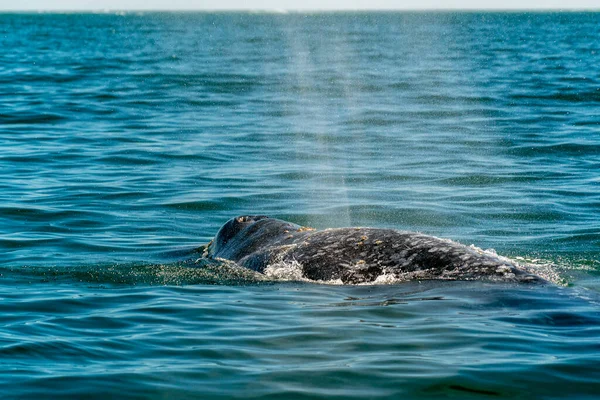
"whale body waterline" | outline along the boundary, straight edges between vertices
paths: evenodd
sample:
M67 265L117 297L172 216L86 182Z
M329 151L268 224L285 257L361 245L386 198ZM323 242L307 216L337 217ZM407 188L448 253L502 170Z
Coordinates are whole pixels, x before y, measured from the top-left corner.
M545 280L507 259L445 239L414 232L389 229L358 227L317 230L267 216L236 216L225 223L214 238L206 247L203 255L209 258L230 260L243 267L262 273L271 265L293 263L300 266L304 278L316 281L340 280L347 284L353 284L373 282L380 276L391 276L400 280L425 279L456 280L479 280L509 282L545 282Z

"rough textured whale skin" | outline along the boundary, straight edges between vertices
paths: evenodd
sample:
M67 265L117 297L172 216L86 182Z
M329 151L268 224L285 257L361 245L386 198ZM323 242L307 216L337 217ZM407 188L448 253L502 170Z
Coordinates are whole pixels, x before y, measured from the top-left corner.
M261 273L272 263L298 263L307 279L325 281L341 279L343 283L360 283L371 282L383 274L409 279L477 280L512 282L545 282L543 279L503 259L451 241L413 232L370 228L337 228L318 231L281 220L263 216L240 216L227 221L207 247L204 256L211 258L220 258L233 261L242 266Z

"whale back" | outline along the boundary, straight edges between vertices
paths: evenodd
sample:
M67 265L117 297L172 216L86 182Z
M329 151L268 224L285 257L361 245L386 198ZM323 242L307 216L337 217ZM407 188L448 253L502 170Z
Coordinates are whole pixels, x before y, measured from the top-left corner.
M381 276L393 276L399 279L426 279L463 280L484 279L492 281L540 282L544 280L510 261L492 254L448 240L413 232L372 228L337 228L318 231L281 220L262 216L240 216L230 220L221 228L208 248L208 257L231 260L244 267L263 273L269 265L300 265L303 276L311 280L326 281L339 279L344 283L361 283L374 281Z

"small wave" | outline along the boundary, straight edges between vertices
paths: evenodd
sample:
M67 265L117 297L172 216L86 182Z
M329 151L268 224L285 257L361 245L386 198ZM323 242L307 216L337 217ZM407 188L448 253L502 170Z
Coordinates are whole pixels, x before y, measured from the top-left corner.
M42 124L46 124L53 123L65 120L67 118L62 115L54 113L37 114L29 113L23 113L19 114L0 114L0 123L6 125L19 125Z
M600 102L600 89L590 91L570 92L559 91L554 93L536 95L530 94L516 94L509 97L515 100L528 100L532 101L537 100L542 102L555 101L559 101L569 103L583 103L587 102L594 103Z

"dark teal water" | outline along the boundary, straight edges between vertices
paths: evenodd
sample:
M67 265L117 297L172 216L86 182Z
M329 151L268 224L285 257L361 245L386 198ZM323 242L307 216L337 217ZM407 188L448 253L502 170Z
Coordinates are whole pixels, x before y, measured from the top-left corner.
M0 14L0 389L2 399L324 398L593 399L600 395L600 79L600 13L341 13L337 14L131 13L127 14ZM478 246L529 264L557 284L538 286L460 282L415 282L365 286L338 286L264 278L231 266L206 263L192 268L192 249L209 240L229 217L256 212L319 228L359 225L419 231Z

